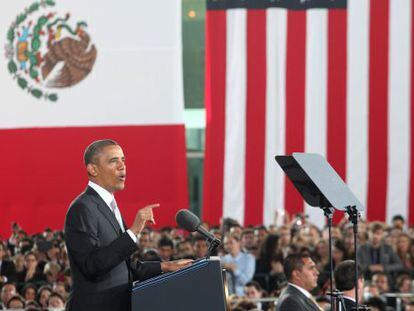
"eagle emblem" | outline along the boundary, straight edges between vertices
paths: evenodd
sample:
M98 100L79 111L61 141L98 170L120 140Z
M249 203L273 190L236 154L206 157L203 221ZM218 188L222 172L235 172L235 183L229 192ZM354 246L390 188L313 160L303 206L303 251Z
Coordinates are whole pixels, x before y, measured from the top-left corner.
M7 33L6 54L8 61L8 70L15 79L19 87L37 98L52 101L58 101L58 95L56 89L72 87L86 78L92 70L97 57L97 50L90 37L87 30L87 23L84 21L72 22L70 13L60 16L50 9L55 6L55 0L41 0L33 3L20 14L16 18L12 23Z

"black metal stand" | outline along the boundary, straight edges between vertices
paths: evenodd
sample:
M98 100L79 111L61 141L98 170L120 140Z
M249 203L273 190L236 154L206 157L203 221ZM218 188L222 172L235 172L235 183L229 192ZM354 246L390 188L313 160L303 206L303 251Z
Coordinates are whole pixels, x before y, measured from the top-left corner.
M331 306L331 310L343 311L347 311L345 307L345 304L343 296L343 292L341 292L335 289L327 294L334 298L335 302L336 302L335 307L333 310ZM339 309L338 306L341 306Z
M330 296L331 310L334 310L334 297L333 292L334 294L333 285L333 266L332 245L332 231L331 233L332 227L332 222L334 210L334 208L330 207L323 207L322 209L326 218L327 218L328 229L329 255L330 275L330 291L331 295Z
M371 309L364 305L358 306L359 302L358 285L359 276L358 275L358 249L357 245L358 241L358 218L361 216L355 206L348 206L346 209L346 213L348 214L349 218L353 225L354 241L354 254L355 274L355 278L354 282L355 288L355 295L356 305L355 310L360 311L365 311Z

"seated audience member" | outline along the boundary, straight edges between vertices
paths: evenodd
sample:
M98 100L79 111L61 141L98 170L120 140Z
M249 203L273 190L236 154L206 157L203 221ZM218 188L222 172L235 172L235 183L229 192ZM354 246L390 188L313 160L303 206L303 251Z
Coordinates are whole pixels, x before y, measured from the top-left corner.
M53 285L52 290L53 288L53 292L55 292L61 295L64 299L66 301L68 297L68 291L64 283L62 282L55 282Z
M384 230L382 223L373 223L370 232L370 241L360 246L358 252L358 261L361 265L366 277L370 278L373 273L378 272L385 272L392 274L401 271L403 267L401 260L391 247L383 242Z
M13 261L7 259L7 254L8 252L6 246L2 243L0 241L0 285L7 282L14 282L16 277L16 269L14 264Z
M414 311L414 300L412 300L408 302L405 306L405 311Z
M144 231L139 235L138 245L140 253L142 254L148 249L153 248L153 246L150 232L148 231Z
M224 246L227 254L221 257L222 267L227 270L227 278L229 289L229 293L233 294L234 293L241 296L244 294L244 287L246 283L252 280L254 274L255 268L255 258L250 254L243 253L241 250L241 245L240 240L238 236L233 234L229 234L224 237Z
M40 311L41 309L41 308L38 302L34 300L30 300L32 301L26 301L26 311L31 310L38 310Z
M158 242L158 253L161 259L161 261L169 261L173 260L174 246L173 241L169 238L167 236L163 236Z
M42 308L46 309L47 307L47 302L49 298L52 293L52 288L51 290L50 286L44 285L45 286L40 287L37 294L37 300Z
M199 235L195 235L194 239L194 243L193 247L194 251L194 256L195 254L196 259L200 259L206 257L208 253L208 248L209 248L208 244L206 240L203 236Z
M343 293L345 311L352 311L356 307L355 286L355 261L351 260L347 260L338 264L335 269L334 274L334 278L336 287L339 291ZM363 292L364 286L363 277L361 273L361 269L359 267L358 272L358 294L359 302L360 304L363 296Z
M411 252L412 243L409 235L405 233L400 233L397 239L396 246L396 250L397 254L401 261L404 267L404 270L409 273L409 272L413 271L414 265L414 260L413 256Z
M255 237L254 232L252 229L248 228L248 229L243 230L241 236L241 241L242 251L246 253L251 253L249 254L255 255L255 254L257 250L257 246L255 242Z
M40 283L45 281L46 280L44 274L38 271L38 262L34 252L30 251L24 255L24 270L18 273L17 274L17 281L23 283L23 282Z
M283 225L278 229L277 233L279 237L279 243L278 248L281 253L282 253L284 259L285 258L289 255L289 254L291 250L291 248L290 248L292 236L290 227L287 225Z
M23 288L21 292L23 297L26 301L31 301L36 299L36 297L37 287L32 283L27 283Z
M377 272L373 274L372 279L372 285L376 286L378 289L380 294L379 298L384 301L387 306L394 307L396 306L396 299L393 297L386 297L383 295L390 292L390 285L389 278L387 274L383 272Z
M288 287L283 291L278 300L276 308L277 311L318 311L322 310L310 293L317 285L318 271L314 262L308 254L301 253L297 254L292 254L287 257L284 262L284 272L288 281Z
M65 300L62 296L57 293L52 293L49 297L47 301L47 306L48 308L61 309L65 308Z
M194 254L194 252L192 244L190 240L187 239L182 241L177 244L177 257L181 259L187 258L190 259L195 259Z
M7 303L13 296L17 295L17 292L15 284L11 282L3 284L3 285L1 289L1 295L0 293L1 302L0 309L6 309Z
M253 301L255 303L256 309L261 310L266 310L270 307L267 303L257 302L253 300L255 300L263 298L263 290L258 282L254 281L253 281L246 283L246 284L244 288L245 296L249 299Z
M58 263L54 262L47 262L44 267L43 272L43 273L46 277L46 280L48 284L53 283L57 281L60 275L61 270L61 266Z
M7 310L15 310L13 309L23 310L25 307L25 301L21 296L17 295L16 295L12 297L11 297L6 304Z
M366 301L366 305L370 308L370 311L386 311L386 305L380 298L376 297L371 297Z

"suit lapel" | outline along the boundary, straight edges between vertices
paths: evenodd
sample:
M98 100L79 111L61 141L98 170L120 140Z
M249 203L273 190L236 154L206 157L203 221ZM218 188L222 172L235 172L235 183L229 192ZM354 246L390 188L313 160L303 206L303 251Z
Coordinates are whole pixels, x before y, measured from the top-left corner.
M109 208L104 201L94 189L88 186L86 192L88 194L92 196L93 200L97 203L97 207L98 209L110 223L117 234L118 235L120 235L121 231L121 229L117 220L113 212L111 212Z
M318 311L320 311L319 310L315 304L300 291L296 288L293 286L289 285L289 288L290 290L295 292L295 294L299 296L306 305L312 309L310 310Z

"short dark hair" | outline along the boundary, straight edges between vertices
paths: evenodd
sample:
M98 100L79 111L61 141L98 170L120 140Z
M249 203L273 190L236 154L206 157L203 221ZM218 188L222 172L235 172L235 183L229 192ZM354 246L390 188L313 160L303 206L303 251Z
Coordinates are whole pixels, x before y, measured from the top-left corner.
M371 226L371 232L373 232L373 233L379 230L384 231L385 229L383 224L379 222L373 222Z
M351 290L351 289L355 288L355 261L353 260L346 260L340 263L339 263L335 269L334 274L335 283L338 290L343 291ZM362 278L361 269L359 265L358 266L358 278L360 279Z
M161 247L166 247L164 246L171 247L172 249L174 248L174 244L172 240L169 238L165 236L163 237L159 240L158 245L159 249Z
M120 145L115 141L110 139L105 139L101 140L98 140L93 142L85 149L84 156L84 162L86 167L89 163L94 163L98 154L102 152L103 148L107 147L108 146L116 146Z
M285 275L287 279L287 280L291 280L292 274L294 270L302 270L302 269L304 265L304 259L309 258L310 258L309 254L305 253L296 253L290 255L286 257L283 267Z
M63 296L56 292L52 292L47 301L47 306L49 306L50 299L54 297L56 297L62 301L64 305L65 303L65 298L64 300Z
M7 309L9 309L12 301L15 300L16 300L22 303L24 309L25 307L25 300L19 295L15 295L13 296L7 301L6 305Z
M399 214L398 214L394 216L393 215L392 221L399 220L403 222L405 222L405 220L403 216Z
M251 281L247 283L246 282L245 287L254 287L257 291L262 292L263 290L260 284L256 281Z

